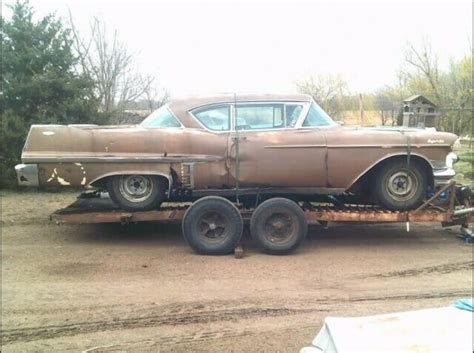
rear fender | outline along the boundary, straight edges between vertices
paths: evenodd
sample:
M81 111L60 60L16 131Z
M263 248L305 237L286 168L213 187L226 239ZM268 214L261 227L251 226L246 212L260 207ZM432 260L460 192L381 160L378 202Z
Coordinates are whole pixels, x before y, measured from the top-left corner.
M88 184L93 186L95 184L97 185L102 183L108 178L113 176L128 175L151 175L160 176L166 178L168 182L168 195L170 194L173 184L173 179L171 175L171 168L169 174L162 172L153 171L135 170L128 170L116 171L104 174L96 178Z

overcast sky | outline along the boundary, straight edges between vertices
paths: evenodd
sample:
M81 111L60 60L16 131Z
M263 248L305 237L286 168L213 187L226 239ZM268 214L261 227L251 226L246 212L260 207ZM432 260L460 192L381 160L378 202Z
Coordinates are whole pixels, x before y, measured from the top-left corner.
M87 33L90 18L97 16L105 21L110 30L117 29L121 38L136 55L141 71L156 75L160 83L168 89L173 96L197 93L247 91L290 92L295 90L294 82L311 73L339 73L345 76L354 92L374 90L393 81L395 72L403 62L403 51L407 40L418 41L424 36L430 40L443 65L447 64L449 57L460 57L469 50L469 41L472 36L472 5L470 1L375 1L371 2L313 1L207 1L83 0L30 0L39 15L54 12L66 18L70 9L80 30Z

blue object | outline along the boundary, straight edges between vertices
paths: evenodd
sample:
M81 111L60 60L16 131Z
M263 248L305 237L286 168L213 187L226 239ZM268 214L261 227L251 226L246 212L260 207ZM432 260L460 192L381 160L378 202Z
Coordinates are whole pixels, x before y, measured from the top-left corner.
M469 311L473 312L474 310L473 303L473 299L471 298L462 298L464 299L459 299L455 301L452 305L456 308L463 310Z

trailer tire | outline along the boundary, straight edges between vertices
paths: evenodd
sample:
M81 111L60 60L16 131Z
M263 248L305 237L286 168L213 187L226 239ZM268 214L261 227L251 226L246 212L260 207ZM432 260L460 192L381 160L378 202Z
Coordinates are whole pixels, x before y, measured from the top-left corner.
M156 209L158 208L164 199L167 188L167 183L163 178L153 175L118 175L109 178L107 181L107 188L110 197L114 203L122 209L129 211L146 211Z
M195 201L186 211L182 223L182 230L184 238L194 251L200 254L211 255L223 255L231 253L241 240L243 229L243 221L240 212L235 205L226 199L216 196L208 196Z
M307 232L307 222L303 211L294 201L284 198L272 198L259 205L252 215L250 223L250 230L252 238L263 251L269 254L278 255L282 255L287 254L293 251L302 243L306 236Z

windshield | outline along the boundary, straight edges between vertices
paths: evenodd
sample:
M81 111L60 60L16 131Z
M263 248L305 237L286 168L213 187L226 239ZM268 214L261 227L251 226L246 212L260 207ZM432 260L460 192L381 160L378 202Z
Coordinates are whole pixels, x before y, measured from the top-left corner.
M180 123L168 109L165 105L161 107L152 113L144 120L141 122L140 126L148 128L174 128L181 127Z
M310 109L304 122L302 127L315 127L320 126L337 125L332 119L319 105L314 102L312 102Z

